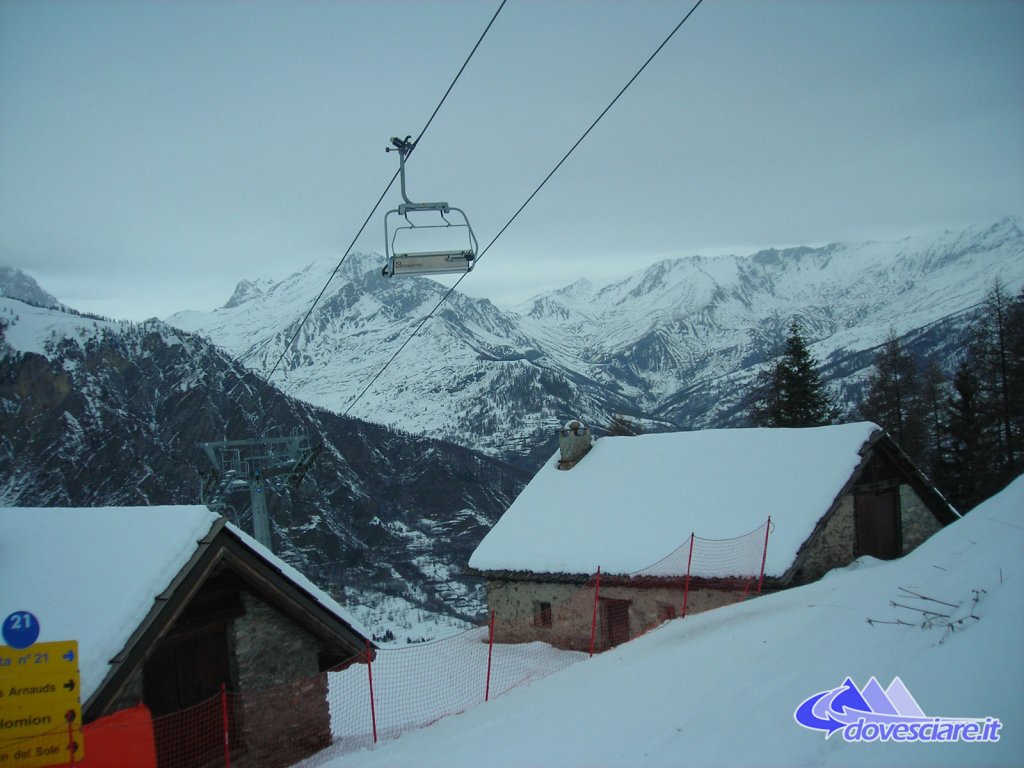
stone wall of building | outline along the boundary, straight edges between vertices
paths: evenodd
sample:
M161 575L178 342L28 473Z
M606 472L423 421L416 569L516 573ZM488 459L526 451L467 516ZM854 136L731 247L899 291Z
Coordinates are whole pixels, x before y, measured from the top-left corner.
M244 694L234 700L232 739L238 746L231 764L240 768L286 768L330 746L332 739L327 701L328 690L327 673L320 673L314 676L262 691Z
M836 511L821 533L809 546L797 575L794 579L794 584L805 583L819 579L830 570L847 565L854 560L856 541L856 529L854 511L854 497L851 492L842 498ZM910 552L941 528L941 524L910 485L903 483L899 487L900 520L902 540L902 555Z
M300 678L314 676L319 672L320 643L316 638L260 599L248 592L241 592L245 613L233 621L229 634L237 667L237 683L239 692L264 689L284 684Z
M488 604L495 611L495 643L512 643L540 641L560 648L585 651L589 649L594 621L595 585L593 581L585 585L548 582L493 579L487 583ZM628 600L629 636L635 637L669 619L682 615L684 582L679 579L660 584L628 585L612 582L602 582L599 595L601 600ZM740 597L735 590L691 587L687 600L687 614L691 615L737 601ZM604 611L598 606L594 648L601 650L605 645L606 630ZM546 626L541 618L541 604L551 605L550 624Z
M847 565L854 559L855 525L853 493L843 495L837 508L820 533L810 544L806 552L801 555L803 560L794 578L794 584L802 584L818 580L830 570Z
M900 501L903 554L910 552L943 527L911 486L904 484L900 486Z
M266 603L248 592L242 592L245 614L233 622L228 635L237 672L238 694L234 715L234 729L244 750L243 766L287 766L329 745L331 741L326 675L319 671L320 642L316 638Z

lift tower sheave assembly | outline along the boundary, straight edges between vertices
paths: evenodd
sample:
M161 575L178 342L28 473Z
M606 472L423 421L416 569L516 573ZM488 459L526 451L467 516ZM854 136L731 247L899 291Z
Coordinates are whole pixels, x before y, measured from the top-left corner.
M268 489L278 490L286 483L296 489L322 449L322 445L311 446L308 435L301 433L286 437L249 439L199 443L214 468L204 477L200 491L201 501L213 511L222 515L227 506L226 495L247 487L250 494L253 521L253 536L259 542L271 550L271 531L266 496Z

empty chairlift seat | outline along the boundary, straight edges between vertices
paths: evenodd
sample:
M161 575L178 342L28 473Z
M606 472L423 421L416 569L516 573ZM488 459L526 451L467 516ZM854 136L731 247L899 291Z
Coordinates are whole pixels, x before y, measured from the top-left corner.
M385 214L385 246L387 261L382 271L383 276L428 274L429 275L466 273L472 270L478 255L478 243L467 216L463 211L444 202L417 203L410 201L406 194L405 177L405 160L415 146L408 136L404 139L393 137L387 151L398 151L400 160L401 191L404 202Z

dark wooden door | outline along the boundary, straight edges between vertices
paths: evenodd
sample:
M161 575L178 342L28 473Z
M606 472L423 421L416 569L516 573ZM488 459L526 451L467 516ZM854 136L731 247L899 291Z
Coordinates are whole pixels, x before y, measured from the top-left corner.
M196 634L183 638L163 642L146 663L144 671L144 701L155 717L184 709L199 703L220 692L222 683L229 683L229 666L226 633L222 626L215 630Z
M898 487L892 487L883 489L858 491L855 495L856 556L868 555L882 559L892 559L900 556L902 552Z
M630 627L629 612L630 600L602 599L603 615L603 631L604 647L609 648L628 641L630 637Z
M223 765L223 734L220 725L221 704L218 697L223 683L231 686L226 630L221 626L162 641L145 665L143 675L143 697L154 718L154 734L159 766L192 766Z

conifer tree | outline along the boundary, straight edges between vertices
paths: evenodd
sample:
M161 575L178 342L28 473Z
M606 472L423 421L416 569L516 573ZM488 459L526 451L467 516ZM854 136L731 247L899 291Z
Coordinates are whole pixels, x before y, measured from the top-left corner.
M1024 378L1022 372L1021 353L1024 349L1024 292L1016 299L1009 297L1002 282L997 280L985 298L983 315L975 330L975 338L969 350L967 359L978 381L978 416L981 423L985 442L990 448L993 474L998 485L1011 479L1024 468L1024 448L1022 444L1024 421L1021 406Z
M809 351L798 323L793 319L781 356L776 363L762 370L759 376L757 390L752 410L755 422L762 426L781 427L805 427L826 425L832 423L839 413L833 397L816 370L818 364Z
M877 423L884 428L920 467L926 465L926 411L923 389L914 360L905 350L894 332L890 330L890 335L875 358L874 368L868 376L868 391L857 409L862 418Z
M1012 469L1017 472L1024 471L1024 287L1008 309L1007 333L1008 407L1012 444L1014 452Z
M922 383L923 406L925 418L926 446L925 450L926 458L925 467L931 479L938 484L945 477L948 439L947 404L949 385L947 378L934 358L929 358Z
M949 457L944 476L944 483L954 505L962 511L969 510L987 496L987 463L985 454L982 421L979 412L978 383L971 365L965 360L960 363L953 380L953 393L948 400Z
M607 430L608 436L634 436L642 433L642 429L626 416L622 414L615 414L612 419Z

